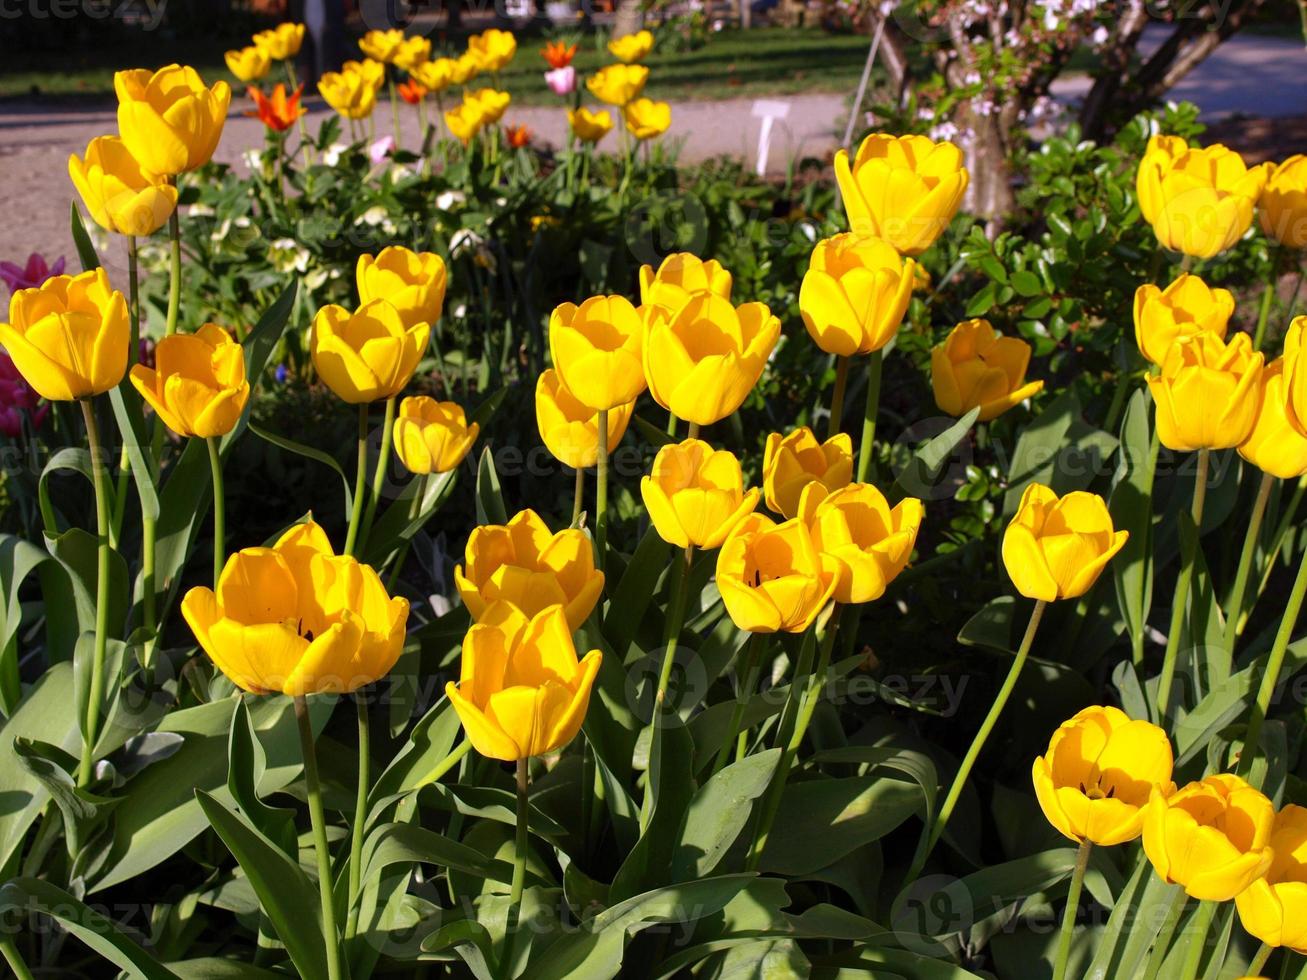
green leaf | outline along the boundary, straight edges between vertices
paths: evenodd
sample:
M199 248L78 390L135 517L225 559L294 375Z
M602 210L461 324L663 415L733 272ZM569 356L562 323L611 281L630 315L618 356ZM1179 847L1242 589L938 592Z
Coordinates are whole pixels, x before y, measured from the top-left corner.
M424 863L458 870L485 878L506 882L511 881L513 867L510 863L490 858L473 848L426 829L408 824L391 823L378 826L368 837L363 848L362 881L378 880L387 869L397 864L414 865Z
M378 568L384 567L405 543L410 541L438 510L451 493L456 480L457 471L451 471L435 475L425 480L415 478L409 481L394 501L377 519L367 538L364 561ZM422 499L417 515L413 515L412 504L420 485L423 489Z
M1153 488L1157 447L1150 433L1148 400L1142 390L1137 390L1130 398L1123 417L1119 446L1118 478L1109 500L1109 508L1115 529L1128 531L1129 538L1111 563L1117 604L1129 636L1142 639L1151 607L1153 586Z
M70 772L76 769L78 760L69 753L48 743L18 737L14 739L13 749L24 769L42 783L59 809L63 819L63 829L69 857L74 858L79 854L84 837L105 811L112 808L118 801L93 794L77 786Z
M633 414L632 419L640 433L641 437L650 445L656 448L671 444L676 441L666 430L645 419L637 414Z
M753 803L767 788L780 755L780 749L769 749L726 767L711 777L690 800L673 853L672 876L674 881L694 880L711 874L739 835L752 813Z
M19 593L28 576L49 560L49 556L36 546L13 535L0 534L0 711L7 717L13 714L23 696L18 668L18 634L22 623L23 611Z
M907 495L925 499L930 497L933 487L943 465L950 457L956 448L967 436L979 417L979 407L969 411L940 435L936 436L917 449L899 472L888 496L891 501L898 501Z
M428 711L412 730L401 749L373 785L369 801L370 820L383 801L396 798L431 782L434 771L449 754L461 729L461 724L449 701L443 698Z
M263 803L258 792L258 785L266 773L266 755L254 727L244 696L236 697L228 744L228 766L227 787L238 808L255 827L292 859L298 859L298 845L293 810L271 807Z
M263 429L253 423L249 423L249 430L262 439L282 449L326 465L335 472L341 479L344 490L345 513L349 514L352 510L353 492L350 479L336 460L330 454Z
M1017 442L1009 467L1007 492L1004 498L1003 514L1015 513L1026 487L1035 482L1051 487L1059 496L1074 490L1085 490L1097 475L1104 470L1104 463L1117 448L1117 440L1112 436L1085 423L1081 415L1081 405L1073 390L1067 390L1052 402L1024 428Z
M1017 270L1010 276L1010 283L1019 295L1026 297L1033 297L1041 294L1043 287L1037 275L1027 270Z
M102 265L88 234L78 206L75 201L70 203L71 221L71 233L83 271L90 271Z
M483 451L478 462L476 489L476 510L478 525L496 524L501 525L508 523L508 516L502 496L502 492L494 464L494 459L491 449L488 445Z
M152 465L148 456L149 442L141 408L141 400L128 381L109 391L110 401L130 464L132 478L137 488L143 516L157 520L160 510L158 491L152 472Z
M615 589L610 590L611 600L604 621L604 631L619 659L624 659L638 628L655 596L657 583L666 566L670 546L660 536L655 528L650 526L642 538Z
M268 360L284 332L296 302L299 282L293 280L263 314L243 342L247 376L253 386L258 385L263 375ZM243 418L248 419L248 406Z
M662 723L661 738L656 730L652 738L648 772L646 776L651 809L646 827L635 846L626 857L613 880L610 895L615 901L627 898L656 883L665 883L676 844L676 836L695 789L692 773L693 744L686 729L676 721Z

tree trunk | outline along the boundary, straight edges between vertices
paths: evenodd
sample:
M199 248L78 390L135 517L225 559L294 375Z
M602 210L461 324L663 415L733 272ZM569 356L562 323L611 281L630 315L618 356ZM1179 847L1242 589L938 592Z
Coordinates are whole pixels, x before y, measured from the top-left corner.
M752 0L739 0L739 25L741 29L749 29L751 26L752 10Z
M964 208L971 213L988 219L987 233L992 237L999 230L1003 218L1012 211L1015 201L1011 179L1008 146L1003 134L1001 122L997 114L982 115L968 111L958 114L958 125L972 131L972 137L965 141L963 149L970 178Z
M644 20L643 9L643 0L619 0L616 11L612 35L616 38L635 33L642 29Z

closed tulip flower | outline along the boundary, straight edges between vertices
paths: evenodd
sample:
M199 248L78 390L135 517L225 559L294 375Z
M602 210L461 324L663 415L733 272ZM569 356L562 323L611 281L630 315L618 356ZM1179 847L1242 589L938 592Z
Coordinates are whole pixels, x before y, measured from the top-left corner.
M1160 443L1176 451L1232 448L1244 442L1252 432L1258 409L1256 394L1263 367L1263 354L1253 351L1248 334L1238 333L1227 344L1214 334L1201 333L1173 345L1163 363L1161 373L1147 380L1156 405L1156 421Z
M1273 855L1270 868L1234 898L1240 919L1247 933L1273 947L1288 947L1301 954L1307 954L1307 808L1288 803L1275 815L1269 842Z
M467 145L487 123L486 115L479 102L463 102L444 114L445 122L452 135Z
M1278 165L1270 172L1266 185L1258 202L1261 226L1264 232L1287 247L1298 249L1307 247L1307 156L1295 154Z
M582 725L603 654L593 649L578 661L570 627L561 608L556 605L528 620L511 607L496 609L493 621L472 625L463 642L459 685L449 682L445 690L474 748L485 757L511 762L556 751L571 742Z
M598 416L597 411L578 400L565 385L556 370L552 368L540 373L535 392L536 422L541 439L552 455L565 465L578 470L596 465L598 457ZM607 446L610 454L624 435L634 410L635 400L607 411Z
M929 248L947 228L959 208L969 180L960 149L950 142L935 142L919 134L900 137L875 133L865 138L851 164L847 150L840 150L835 157L835 171L852 233L884 239L905 255L917 255Z
M1017 511L1005 532L1002 545L1002 557L1009 576L1020 593L1029 598L1047 601L1080 597L1091 588L1106 565L1128 540L1128 531L1115 529L1105 501L1096 494L1076 490L1060 498L1048 487L1033 482L1025 490Z
M735 308L729 301L711 293L699 293L667 316L649 316L644 346L644 372L654 399L681 419L704 426L718 421L735 412L756 384L780 334L780 322L763 303L747 303Z
M207 89L194 68L171 65L152 72L142 69L116 72L114 82L118 103L117 116L120 134L129 151L147 172L160 176L169 176L196 169L209 161L221 137L231 97L230 88L224 80Z
M455 70L455 62L452 58L443 57L416 65L411 72L414 79L431 94L439 94L451 86L454 82Z
M827 492L849 485L853 474L853 454L851 436L840 432L823 443L819 442L810 428L803 426L783 436L779 433L769 433L764 447L763 474L766 505L774 512L791 519L799 514L799 498L809 484L814 483Z
M126 301L121 293L111 288L104 268L98 268L76 276L60 275L49 278L40 287L17 290L10 299L10 323L0 323L0 341L25 380L46 400L65 401L90 397L118 386L126 372L130 339L130 327Z
M612 409L633 401L645 388L642 354L644 329L640 314L626 298L614 295L591 297L580 305L565 303L556 308L550 318L549 341L553 362L564 383L578 400L597 411Z
M603 67L587 79L587 88L599 101L622 108L639 97L648 79L649 69L641 65L614 64Z
M478 106L482 112L485 124L491 124L498 123L505 113L511 102L511 97L509 93L489 88L484 88L464 93L464 103L472 103Z
M1266 473L1281 479L1294 479L1307 473L1307 436L1290 421L1288 413L1288 398L1284 359L1278 359L1265 367L1261 375L1257 397L1258 407L1252 432L1238 448L1239 455Z
M384 30L376 29L366 32L358 42L360 50L369 58L382 63L391 63L405 41L405 35L403 30L398 28Z
M731 452L717 450L697 439L688 439L683 442L662 447L654 459L651 474L641 480L641 495L656 530L665 541L680 548L693 547L708 549L720 547L728 535L756 506L760 494L757 488L745 491L740 463Z
M574 110L568 110L568 118L572 133L580 140L587 143L598 143L613 127L614 123L609 110L592 111L585 107L579 107Z
M375 110L380 81L371 69L362 68L360 64L375 64L384 71L384 67L375 62L351 62L355 69L344 68L338 72L325 72L318 81L318 88L325 101L340 115L349 119L365 119Z
M387 300L398 312L405 327L410 328L420 323L433 324L440 320L447 283L446 265L440 256L429 252L415 252L403 246L388 246L375 256L367 254L360 256L356 269L356 279L360 302L366 304L378 299Z
M566 529L553 534L534 511L527 509L514 516L507 525L482 525L473 530L465 548L465 567L455 567L454 578L461 598L474 619L481 620L491 606L500 601L509 603L529 618L554 605L562 605L572 630L581 628L603 592L604 574L595 568L591 540L581 529Z
M1238 776L1221 772L1193 782L1170 794L1154 786L1143 814L1143 848L1157 875L1169 884L1179 884L1190 897L1211 901L1229 901L1263 875L1272 864L1273 854L1270 843L1274 821L1274 809L1269 799Z
M622 109L627 130L638 140L643 141L658 137L667 131L671 124L671 108L668 103L655 101L645 98L640 98L629 103Z
M944 412L959 417L978 406L980 422L991 420L1041 391L1044 381L1026 382L1025 377L1031 352L1030 345L1021 339L1001 336L985 319L973 319L957 324L945 341L933 348L931 358L932 385L937 405Z
M1307 316L1298 316L1293 319L1285 337L1283 357L1284 365L1284 376L1287 394L1287 414L1291 425L1307 436L1307 342Z
M704 261L689 252L672 253L664 258L656 272L650 265L643 265L639 272L641 301L642 305L657 305L672 311L679 309L695 293L708 292L727 300L731 299L732 275L716 259Z
M1061 834L1078 843L1085 841L1107 847L1133 840L1142 833L1144 809L1155 786L1165 797L1174 792L1172 746L1164 730L1148 722L1132 719L1113 706L1091 706L1080 711L1053 733L1046 754L1036 759L1031 770L1035 792L1044 815Z
M394 397L406 386L427 348L430 329L426 322L407 327L395 307L385 300L372 300L353 313L335 304L320 309L313 322L311 349L313 363L321 378L337 396L352 405Z
M726 610L737 627L748 632L763 633L783 632L800 633L806 630L832 597L839 583L840 571L836 560L819 552L806 525L798 518L779 525L760 513L746 515L722 544L716 564L716 579Z
M1267 180L1269 164L1249 169L1239 154L1220 144L1191 149L1183 138L1154 134L1137 171L1136 188L1141 214L1151 223L1159 242L1165 247L1198 258L1210 258L1237 242L1250 227L1254 208Z
M642 61L651 51L654 45L654 38L651 32L647 30L642 30L611 40L608 44L608 49L611 54L620 61L628 64Z
M225 53L225 61L228 68L239 81L248 84L262 79L267 75L271 65L271 60L267 51L255 45L251 45L240 49L230 50Z
M468 52L464 53L454 60L452 79L454 85L465 85L477 76L481 70L481 66L475 56Z
M516 38L511 32L492 28L468 38L467 53L476 60L482 71L496 73L504 69L514 57L517 49Z
M842 604L870 602L880 598L888 586L902 571L911 557L924 514L922 501L907 497L891 508L883 494L871 484L851 484L829 493L818 483L810 483L801 496L798 516L809 529L815 546L823 555L836 563L839 575L833 598Z
M885 241L851 234L842 234L817 243L801 286L799 303L805 326L815 343L824 351L846 357L880 350L894 338L905 314L914 288L916 263L909 259L902 259L896 249Z
M275 28L256 33L253 38L254 44L265 51L272 60L284 60L294 58L299 54L305 33L305 24L285 22Z
M145 171L120 139L111 135L90 140L84 159L71 154L68 165L70 177L90 215L100 226L111 232L140 237L147 236L162 227L176 208L179 193L176 187Z
M219 325L207 322L194 334L174 334L161 339L155 347L154 368L138 363L131 368L130 377L132 384L168 427L179 436L205 438L224 435L232 431L244 411L250 392L245 370L243 348Z
M284 533L273 547L246 548L228 557L215 591L205 587L193 587L182 600L182 613L203 650L230 680L243 690L258 694L279 693L291 696L350 693L387 675L402 651L409 605L403 597L390 597L374 569L348 556L337 556L322 529L311 520Z
M1209 287L1200 277L1183 272L1179 277L1163 290L1152 284L1145 284L1137 288L1134 299L1134 320L1136 341L1143 356L1152 363L1161 366L1174 343L1200 333L1209 333L1223 340L1226 336L1229 320L1235 309L1234 295L1226 289Z
M421 65L428 61L431 53L432 47L430 39L420 35L415 35L404 39L394 52L393 63L402 70L411 74Z
M393 432L396 451L406 468L412 473L422 475L448 472L456 468L467 455L479 433L479 424L468 424L462 407L452 402L439 402L427 396L407 397L400 402Z

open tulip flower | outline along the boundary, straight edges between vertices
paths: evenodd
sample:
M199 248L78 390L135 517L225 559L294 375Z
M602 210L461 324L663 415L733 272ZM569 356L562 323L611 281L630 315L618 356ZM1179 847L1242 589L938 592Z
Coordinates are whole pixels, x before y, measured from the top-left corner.
M642 141L656 138L667 131L671 124L671 104L651 100L647 98L640 98L632 101L623 107L623 116L628 131L638 140Z
M302 86L298 86L294 92L288 96L286 86L279 82L273 89L270 95L265 96L259 88L251 87L247 93L256 105L256 110L244 113L246 116L258 118L273 132L285 132L301 117L307 113L307 109L300 104Z
M612 129L614 124L612 116L608 110L591 111L584 106L568 112L568 118L572 133L580 140L587 143L597 143Z
M716 450L698 439L688 439L680 443L663 446L654 459L651 474L641 480L641 495L655 528L663 540L680 548L693 547L708 549L720 547L728 535L756 506L759 496L758 488L744 491L741 464L731 452Z
M989 421L1041 391L1044 385L1042 379L1027 383L1025 379L1031 353L1030 345L1023 340L998 334L987 320L974 319L958 323L942 343L933 348L931 356L931 381L937 405L944 412L959 417L974 408L979 408L978 421Z
M553 606L528 619L518 611L501 603L491 610L486 620L471 627L463 642L459 684L448 683L445 691L474 748L486 757L510 762L556 751L572 741L582 725L603 654L593 649L578 661L570 626L562 607Z
M783 436L779 433L770 433L767 437L764 450L763 469L765 500L769 509L787 518L796 517L799 512L799 498L808 486L815 483L819 489L828 492L849 485L853 475L853 452L851 436L840 432L823 443L819 442L810 428L805 425Z
M60 275L49 278L39 287L17 290L10 299L9 323L0 323L0 341L23 377L42 397L56 402L90 397L118 386L126 372L131 332L126 301L121 293L112 289L103 267L74 276Z
M852 233L884 239L905 255L918 255L931 246L946 229L959 208L969 180L960 148L949 142L935 142L920 134L898 137L885 134L872 134L863 141L851 163L846 149L836 153L834 167Z
M587 79L587 88L599 101L622 108L639 97L648 79L649 69L641 65L613 64L602 68Z
M674 311L661 316L659 307L648 308L644 353L644 371L653 399L676 416L699 425L711 425L735 412L758 381L780 334L780 322L763 303L752 302L735 307L731 302L711 293L697 293Z
M429 94L438 94L444 91L454 83L455 67L455 62L452 58L443 57L417 64L410 73L415 81Z
M418 82L411 77L397 86L397 92L404 102L410 105L418 105L428 93L426 89Z
M434 324L441 318L447 284L447 271L443 258L432 252L415 252L403 246L388 246L375 256L368 254L360 256L356 268L356 280L360 303L366 304L379 299L386 300L396 309L405 328L411 329L419 324Z
M629 64L642 61L651 51L654 45L654 36L649 30L641 30L609 41L608 49L611 54L621 62Z
M1244 442L1252 432L1258 409L1257 393L1263 366L1263 354L1252 350L1250 337L1243 333L1236 334L1227 344L1214 334L1204 332L1177 342L1170 348L1160 374L1148 377L1148 386L1156 404L1156 424L1160 442L1174 451L1233 448Z
M1295 154L1282 162L1271 171L1258 203L1261 227L1265 233L1287 247L1297 249L1307 248L1307 156Z
M529 618L553 605L563 605L571 628L577 630L590 614L603 592L604 574L595 568L591 541L584 531L569 528L552 534L541 518L529 508L515 515L507 525L484 525L473 529L465 549L465 567L455 567L455 584L472 617L480 621L494 603L506 601Z
M452 402L439 402L427 396L417 396L402 399L394 425L394 442L397 454L409 472L422 475L448 472L456 468L468 454L480 431L478 423L468 424L462 407Z
M266 50L254 44L240 49L230 50L225 53L225 61L228 68L239 81L248 84L262 79L267 75L271 65L271 58Z
M1105 501L1099 495L1082 491L1073 491L1060 498L1048 487L1033 482L1025 489L1017 511L1005 532L1002 545L1002 560L1018 592L1029 598L1046 601L1080 597L1091 588L1106 565L1128 540L1128 531L1115 529Z
M910 259L902 259L895 248L883 240L850 234L842 234L818 243L813 252L800 289L800 311L809 334L821 350L846 357L881 350L895 337L911 299L917 264Z
M1148 722L1130 719L1124 712L1113 706L1093 706L1083 709L1061 725L1051 738L1046 754L1036 759L1032 769L1033 784L1042 811L1054 828L1073 841L1109 846L1134 840L1142 833L1144 809L1155 787L1165 797L1174 792L1172 746L1164 730Z
M577 469L585 469L595 465L598 458L598 412L584 404L566 386L555 368L543 371L538 379L535 394L535 404L537 427L543 442L552 455L565 465ZM607 414L607 446L610 454L624 436L635 406L633 401L609 410Z
M565 385L579 401L597 411L613 409L631 402L646 388L642 357L644 328L640 312L623 296L592 296L579 306L571 303L563 303L552 312L549 324L549 344L553 362Z
M1266 473L1281 479L1295 479L1307 473L1307 435L1290 421L1284 359L1280 358L1265 367L1260 378L1256 419L1250 435L1238 448L1239 455Z
M325 101L338 113L346 119L366 119L374 111L382 78L377 76L375 70L363 66L374 65L384 73L384 66L376 62L347 62L340 72L325 72L318 81L318 88Z
M565 41L551 41L546 43L541 53L547 64L554 70L570 67L577 52L577 44L568 45Z
M118 101L117 116L120 134L129 151L147 172L160 176L171 176L198 168L210 160L223 131L231 96L230 88L224 80L207 89L194 69L173 64L153 72L143 69L118 71L113 78Z
M366 57L381 63L392 63L405 40L404 30L397 28L384 30L376 29L366 32L360 39L358 43L360 49Z
M1152 363L1161 366L1174 343L1200 333L1209 333L1224 340L1235 305L1233 294L1226 289L1208 287L1200 277L1183 272L1164 291L1153 284L1143 284L1136 290L1133 309L1136 342L1143 356Z
M481 70L492 73L500 72L512 61L517 49L517 40L511 32L499 29L491 28L468 38L467 52L478 64Z
M415 71L417 67L429 60L432 48L430 39L420 35L414 35L404 39L395 51L392 60L397 67L411 74Z
M477 76L482 71L481 66L476 57L469 52L465 52L454 60L452 72L452 82L456 85L465 85Z
M717 557L716 581L728 614L739 629L754 633L804 632L834 595L842 574L836 559L819 551L806 524L798 518L778 525L762 514L752 513L743 518L726 539Z
M488 122L485 112L478 101L469 102L465 101L444 113L445 122L452 135L467 145Z
M835 560L840 575L834 594L835 600L843 604L871 602L881 597L890 583L902 572L911 557L924 515L923 503L915 498L905 498L892 508L880 490L869 484L851 484L829 493L815 480L804 489L798 506L798 517L809 529L814 545L823 556Z
M490 88L482 88L474 91L464 92L464 104L475 104L481 111L484 124L488 125L499 123L511 102L511 97L509 93Z
M310 345L313 363L321 378L336 395L348 403L359 404L394 397L407 385L428 345L430 326L423 321L407 327L396 308L388 300L376 299L364 304L353 313L337 305L323 307L314 318Z
M102 227L111 232L138 237L148 236L165 224L177 206L178 190L174 185L144 170L119 137L105 136L90 140L84 159L71 154L68 165L70 177L92 218Z
M1273 947L1287 947L1307 956L1307 808L1288 803L1275 815L1270 837L1272 861L1264 876L1256 879L1234 898L1241 922L1251 935Z
M388 675L402 650L409 607L406 598L389 596L373 568L347 556L336 556L324 531L311 520L285 531L273 547L247 548L229 556L215 591L204 587L191 588L182 601L182 613L203 650L232 682L250 693L280 693L293 696L348 693Z
M174 334L161 339L155 349L155 367L135 364L130 371L131 383L171 430L181 436L204 438L225 435L235 427L244 410L250 394L250 386L246 378L243 348L219 325L207 322L194 334Z
M1180 884L1188 895L1201 900L1229 901L1264 875L1272 864L1273 852L1270 844L1274 822L1274 807L1269 799L1238 776L1222 772L1193 782L1170 794L1162 787L1153 787L1143 815L1143 848L1156 873L1169 884Z
M656 272L651 265L642 265L639 274L641 303L646 306L655 305L674 311L686 303L693 294L707 292L728 300L732 297L732 274L715 259L705 261L688 252L670 254L664 258Z
M301 23L284 22L275 28L263 31L254 35L253 40L255 45L266 52L271 59L280 61L294 58L299 54L305 34L305 25Z

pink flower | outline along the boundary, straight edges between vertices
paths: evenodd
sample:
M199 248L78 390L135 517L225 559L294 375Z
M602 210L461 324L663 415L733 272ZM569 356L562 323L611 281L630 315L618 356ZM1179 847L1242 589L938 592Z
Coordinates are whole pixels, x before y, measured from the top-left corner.
M549 71L544 74L545 81L550 89L559 96L565 96L574 92L576 88L576 69L569 65L564 67Z
M45 258L38 253L31 253L24 268L10 262L0 260L0 279L4 280L12 293L21 289L38 287L51 277L62 274L65 267L65 260L63 256L59 257L52 266L47 265Z
M12 438L20 436L23 429L23 416L30 411L32 428L38 428L50 409L48 404L40 404L39 397L20 374L7 354L0 352L0 431ZM62 258L58 264L62 268Z
M393 136L386 135L380 138L371 143L368 149L371 162L375 165L383 162L393 151L395 144Z

